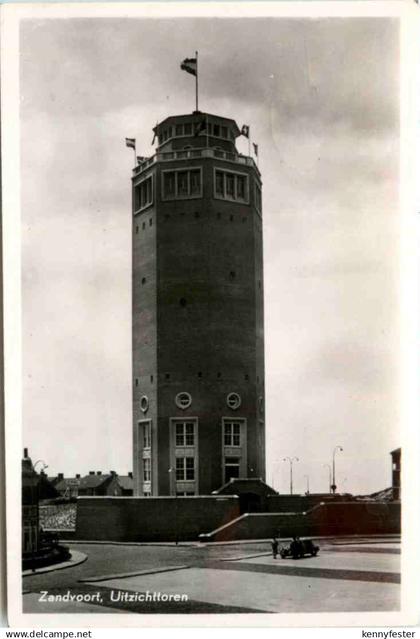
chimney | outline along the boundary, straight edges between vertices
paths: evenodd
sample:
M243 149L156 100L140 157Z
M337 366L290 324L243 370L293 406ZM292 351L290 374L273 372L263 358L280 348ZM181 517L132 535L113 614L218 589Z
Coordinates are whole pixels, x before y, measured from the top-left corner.
M89 471L89 475L95 475L95 471Z
M26 460L28 457L28 448L24 448L23 458L24 457Z
M95 473L99 476L102 475L102 471L98 471Z
M58 480L60 480L64 479L64 474L62 473L58 473Z
M75 477L76 479L80 479L81 475L80 477L80 474L76 474Z
M134 472L130 471L129 470L128 475L132 480L133 476L133 473Z

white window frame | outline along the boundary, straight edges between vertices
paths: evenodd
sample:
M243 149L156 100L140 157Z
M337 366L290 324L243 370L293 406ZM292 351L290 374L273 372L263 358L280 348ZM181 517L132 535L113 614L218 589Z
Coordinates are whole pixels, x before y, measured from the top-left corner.
M175 398L175 402L176 406L182 410L185 410L190 407L192 402L192 398L191 394L185 391L182 391L177 394ZM183 395L185 398L187 403L183 403Z
M196 481L196 462L194 454L189 455L185 455L181 457L176 457L175 464L175 476L176 482L192 482ZM192 459L193 463L193 477L187 477L187 459ZM182 460L182 469L178 468L178 462ZM178 470L182 470L182 477L178 477Z
M232 420L225 420L223 424L223 439L224 447L233 448L241 448L241 431L242 421L240 420L230 419ZM229 435L230 439L230 443L226 443L226 435L227 437L226 428L229 425L233 426ZM239 434L239 443L234 444L234 436ZM234 426L238 426L239 433L234 433Z
M161 195L162 201L166 201L199 199L203 197L203 171L202 166L188 166L180 168L166 169L161 171ZM167 173L179 173L182 172L188 172L188 194L178 195L178 178L175 179L175 194L172 196L166 196L164 186L165 179L164 176ZM190 194L191 187L190 172L199 170L200 174L200 191L196 194Z
M215 199L227 201L239 204L249 204L249 197L250 193L249 184L249 177L248 173L230 170L216 165L213 170L213 194ZM234 176L234 196L232 197L226 194L226 174L230 174ZM245 178L245 199L238 198L237 193L237 177L239 176ZM216 193L216 173L220 171L223 175L223 195Z
M226 400L227 406L232 410L237 410L241 405L241 396L236 392L231 392L227 395ZM229 402L233 402L232 404Z
M142 427L143 445L143 450L150 450L152 446L151 420L146 420L142 422L143 429Z
M180 419L175 422L174 437L175 444L175 448L186 448L191 447L191 448L195 447L196 441L196 437L195 424L193 420L187 420L189 419L182 420ZM191 424L193 428L193 444L187 444L187 427L186 429L187 424ZM183 426L183 433L182 435L183 439L183 443L179 444L177 442L177 426L181 425Z
M150 457L148 457L143 459L143 484L147 483L151 484L152 470L152 461Z
M141 195L140 198L140 204L139 208L134 208L134 216L141 212L145 210L154 204L154 175L155 174L151 173L146 176L144 176L133 184L134 194L133 193L134 201L134 206L136 201L136 195L135 191L137 188L141 188L141 185L150 179L151 181L151 190L150 192L151 196L151 200L146 203L145 205L141 206Z
M238 479L240 478L241 468L241 458L239 455L236 457L232 456L226 456L224 459L224 466L223 470L224 476L224 484L226 481L226 471L227 467L229 467L234 468L232 467L238 468L238 476L234 479ZM227 459L231 458L231 457L237 460L237 463L233 464L231 463L227 463Z

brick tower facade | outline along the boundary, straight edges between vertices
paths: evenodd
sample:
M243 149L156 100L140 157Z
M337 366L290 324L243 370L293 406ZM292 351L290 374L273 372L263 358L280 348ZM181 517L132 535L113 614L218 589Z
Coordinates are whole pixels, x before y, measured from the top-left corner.
M263 269L261 177L253 159L238 153L234 142L241 133L233 120L197 111L189 115L169 117L155 127L158 145L155 155L140 162L133 172L133 267L132 274L133 308L133 457L134 495L186 495L209 494L231 478L265 477L264 360Z

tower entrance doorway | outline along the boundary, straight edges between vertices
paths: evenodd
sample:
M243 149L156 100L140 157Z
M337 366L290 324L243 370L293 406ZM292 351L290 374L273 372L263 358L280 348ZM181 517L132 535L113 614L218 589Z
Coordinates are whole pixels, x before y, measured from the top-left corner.
M239 499L240 511L241 514L255 512L261 512L261 496L255 493L247 492L249 493L243 493L239 495Z

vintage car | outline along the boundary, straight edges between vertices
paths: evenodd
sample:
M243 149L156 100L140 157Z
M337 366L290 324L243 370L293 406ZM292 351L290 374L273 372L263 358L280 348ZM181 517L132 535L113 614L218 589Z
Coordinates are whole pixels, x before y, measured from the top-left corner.
M302 539L304 540L297 539L299 540L293 540L289 546L283 547L280 550L280 554L281 558L293 557L294 559L301 558L307 555L310 556L316 556L319 551L319 547L314 544L312 540L308 539Z

